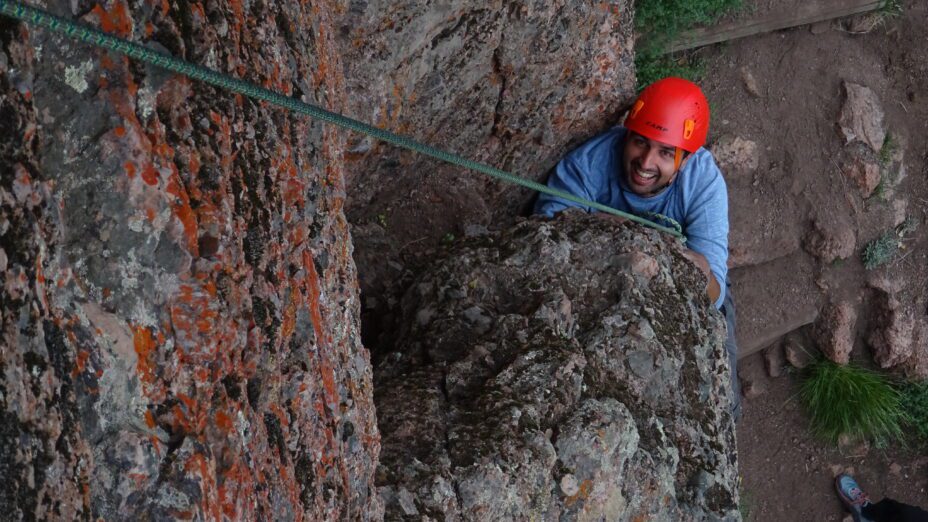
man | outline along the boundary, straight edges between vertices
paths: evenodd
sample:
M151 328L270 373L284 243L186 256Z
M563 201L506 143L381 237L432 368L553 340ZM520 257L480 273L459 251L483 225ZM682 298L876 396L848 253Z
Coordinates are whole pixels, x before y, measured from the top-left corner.
M728 328L727 349L732 372L732 382L735 394L733 414L740 418L740 392L736 373L735 310L727 275L728 239L728 205L726 184L710 152L703 148L709 128L709 109L707 100L698 86L681 78L665 78L646 87L633 105L622 127L617 126L589 141L563 158L548 181L548 186L645 218L659 213L680 223L687 238L688 256L707 277L706 290L712 302L726 317ZM569 207L581 206L554 196L541 194L535 206L535 212L549 217Z

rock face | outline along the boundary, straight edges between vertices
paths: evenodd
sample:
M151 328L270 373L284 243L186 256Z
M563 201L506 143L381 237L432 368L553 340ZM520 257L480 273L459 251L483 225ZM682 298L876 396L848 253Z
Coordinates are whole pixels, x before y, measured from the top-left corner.
M635 94L633 1L611 0L590 3L555 0L548 2L517 2L457 0L440 4L402 0L372 0L350 3L335 36L342 50L349 114L453 152L541 182L566 150L615 124ZM393 284L402 274L399 258L411 248L436 243L445 235L463 236L468 225L506 224L523 211L533 195L526 190L361 137L351 137L345 156L350 198L346 206L352 223L362 291L369 296L394 293ZM381 317L396 311L379 305L369 315Z
M0 513L7 520L158 520L379 519L382 511L371 481L379 450L372 396L370 363L359 339L357 287L343 205L343 139L321 125L2 18L0 29L0 244L4 266L0 283L0 475ZM330 2L260 2L158 3L112 0L99 4L53 1L44 4L65 17L80 8L82 20L118 34L338 109L344 102L332 17L341 7Z
M739 519L736 457L723 320L702 293L701 274L680 255L680 247L636 226L616 224L570 211L555 221L528 220L505 232L472 239L415 281L402 303L404 329L395 351L385 356L375 369L376 400L383 445L378 482L389 520L432 518L448 520L670 520Z

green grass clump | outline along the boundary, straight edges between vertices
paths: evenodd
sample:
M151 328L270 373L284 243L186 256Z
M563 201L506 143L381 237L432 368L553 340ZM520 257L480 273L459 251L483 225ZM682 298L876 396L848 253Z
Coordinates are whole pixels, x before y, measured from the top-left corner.
M914 434L918 436L923 442L928 442L928 382L922 382L918 383L905 383L900 388L902 409L908 414L908 423L913 430Z
M867 244L861 255L862 260L866 269L870 270L889 262L901 248L905 248L904 243L908 236L918 228L918 221L910 216L905 219L903 223L891 230L886 232L880 237L873 241Z
M839 365L827 360L821 360L810 366L806 377L801 386L800 397L810 417L812 430L817 436L836 444L840 436L845 435L857 440L873 440L880 445L903 438L902 426L908 420L901 402L901 395L883 376L868 370L850 365Z
M882 167L888 166L893 156L898 149L899 145L897 141L890 132L887 132L878 155L879 162Z
M898 241L896 235L892 232L887 232L875 240L867 244L861 256L864 266L868 271L886 263L891 260L898 250Z
M636 50L635 63L639 89L661 78L669 76L677 76L696 81L702 74L704 70L698 61L688 56L668 56L663 53L663 49L684 31L697 25L710 24L726 13L741 7L743 0L635 0L635 27L643 36L644 45Z

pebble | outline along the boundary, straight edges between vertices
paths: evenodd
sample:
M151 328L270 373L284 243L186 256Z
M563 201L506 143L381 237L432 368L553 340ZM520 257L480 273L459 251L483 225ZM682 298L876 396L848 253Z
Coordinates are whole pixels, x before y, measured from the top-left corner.
M575 476L571 474L565 474L560 481L560 488L564 495L571 497L575 496L579 491L579 485L577 480Z

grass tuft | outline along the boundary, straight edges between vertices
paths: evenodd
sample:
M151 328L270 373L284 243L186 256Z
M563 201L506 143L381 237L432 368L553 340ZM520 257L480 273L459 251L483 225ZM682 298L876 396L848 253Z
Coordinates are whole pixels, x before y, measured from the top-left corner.
M874 440L878 445L903 439L902 427L907 418L901 399L901 395L883 376L868 370L850 365L839 365L827 360L821 360L809 366L806 377L801 385L800 396L810 417L812 431L821 438L836 444L840 436L845 435L857 440Z
M909 425L915 434L924 442L928 442L928 382L921 382L919 383L905 383L900 388L901 400L902 408L907 412Z
M882 167L888 166L899 147L899 143L890 132L887 132L880 150L878 154L879 162Z
M918 229L918 221L910 216L905 219L904 222L893 229L886 232L881 236L875 240L867 244L861 255L864 266L868 271L880 266L892 260L899 250L905 248L904 242L911 233Z
M865 269L871 270L880 266L890 261L898 250L898 241L896 235L892 232L886 232L883 235L867 244L861 256Z
M635 27L642 35L646 35L644 47L636 49L635 63L639 89L661 78L669 76L676 76L696 81L703 73L703 67L690 53L679 56L668 56L663 53L663 49L684 31L698 25L712 23L723 15L741 7L743 0L635 0Z

